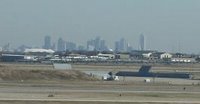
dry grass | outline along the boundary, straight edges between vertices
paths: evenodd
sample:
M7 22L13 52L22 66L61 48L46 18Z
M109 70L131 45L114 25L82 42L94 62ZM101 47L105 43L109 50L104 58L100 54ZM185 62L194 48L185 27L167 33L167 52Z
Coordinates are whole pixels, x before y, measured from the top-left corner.
M20 67L16 67L16 70L12 69L15 67L11 66L2 66L1 64L0 69L0 79L3 80L34 80L98 80L82 72L75 70L43 70L42 68L40 69L35 69L27 70L22 68L21 70Z

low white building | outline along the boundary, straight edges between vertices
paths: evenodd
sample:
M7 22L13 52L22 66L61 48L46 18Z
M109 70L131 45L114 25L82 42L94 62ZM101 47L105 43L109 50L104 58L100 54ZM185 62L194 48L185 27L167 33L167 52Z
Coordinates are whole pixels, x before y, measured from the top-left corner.
M56 52L50 49L25 49L25 51L23 52L28 53L47 53L52 54Z
M160 55L160 59L171 59L173 55L169 53L164 53Z
M172 58L171 61L174 62L189 63L195 62L197 61L193 58Z
M115 59L115 55L113 54L105 54L99 53L97 56L100 58L111 59Z

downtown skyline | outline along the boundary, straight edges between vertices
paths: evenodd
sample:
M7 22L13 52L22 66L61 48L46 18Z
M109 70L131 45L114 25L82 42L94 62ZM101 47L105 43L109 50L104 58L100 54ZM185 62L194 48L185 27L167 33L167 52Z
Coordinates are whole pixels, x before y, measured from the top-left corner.
M114 47L110 48L110 46L108 46L106 41L102 38L98 36L97 36L86 41L84 42L87 44L78 44L75 42L68 40L66 40L60 37L57 41L58 42L53 42L51 36L45 36L44 39L43 43L44 43L42 48L47 49L51 49L57 51L67 51L65 50L71 51L76 50L80 50L95 51L93 50L100 51L110 51L123 52L127 52L133 50L142 50L142 49L133 49L133 47L129 44L130 43L125 40L127 39L122 38L118 40L115 41L115 43ZM141 42L138 44L145 45L144 40L142 44ZM144 50L146 49L143 49L143 51ZM112 41L114 41L113 39Z
M39 47L43 46L43 38L47 35L51 36L53 42L56 42L61 37L65 40L86 46L86 41L99 36L106 41L106 42L110 49L115 47L115 41L125 38L134 49L139 49L139 38L140 34L144 34L146 38L146 50L154 50L172 52L194 53L199 54L200 52L200 47L198 46L200 35L200 25L199 20L200 16L199 12L200 8L200 0L168 0L164 1L158 0L149 0L151 1L143 0L88 0L61 0L57 1L53 0L4 0L0 0L0 47L2 47L9 44L11 48L16 48L24 44L25 45L33 47Z
M123 38L121 38L118 40L112 40L115 46L111 47L106 43L108 42L99 36L97 36L88 40L85 40L85 44L79 44L76 42L69 40L63 39L65 38L59 37L57 40L53 39L52 38L52 37L48 35L44 36L46 37L43 37L42 45L40 46L32 46L24 44L20 45L21 46L15 47L13 48L11 44L10 43L6 44L2 47L0 47L2 51L2 48L5 51L17 51L22 52L26 49L36 48L41 49L51 49L55 51L72 51L77 50L94 51L107 51L124 52L130 52L132 50L142 50L141 48L136 49L135 47L131 46L127 40ZM138 42L139 46L144 45L146 44L144 43ZM142 49L144 50L146 49Z
M45 36L40 38L41 41L38 43L42 43L38 45L31 45L25 44L15 45L15 47L9 42L1 46L0 47L1 48L7 47L11 50L18 50L21 48L37 48L52 49L56 51L65 51L67 47L66 44L71 44L75 45L76 48L73 50L86 50L88 51L97 50L99 49L95 49L96 47L95 45L91 47L94 47L91 49L88 48L88 42L91 41L95 40L95 39L99 38L104 41L105 48L108 50L123 52L134 50L153 50L165 52L178 53L186 53L181 50L181 46L180 43L177 43L175 47L171 47L171 50L164 50L154 49L148 48L149 44L147 44L148 40L146 36L143 33L138 35L137 39L134 40L137 40L133 42L127 41L129 40L123 37L122 37L116 40L107 40L99 36L95 36L90 38L91 39L86 40L82 40L82 43L77 42L72 40L70 40L67 38L60 37L56 38L52 38L52 36L50 35L45 35ZM121 43L122 46L116 46L117 41L118 42ZM62 45L60 49L58 43L60 42L65 45ZM48 44L45 44L45 41L50 39L50 41L48 41ZM121 49L116 49L116 47L121 47ZM129 43L134 43L133 45ZM53 37L55 37L54 34ZM188 53L190 54L189 51ZM199 54L198 52L197 54ZM47 38L49 39L46 39ZM122 42L123 41L125 42ZM126 49L123 49L124 48Z

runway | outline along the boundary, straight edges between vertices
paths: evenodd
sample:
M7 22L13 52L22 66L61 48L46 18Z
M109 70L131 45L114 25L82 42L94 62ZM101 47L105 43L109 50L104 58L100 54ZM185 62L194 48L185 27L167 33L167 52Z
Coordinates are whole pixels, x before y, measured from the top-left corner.
M196 104L200 103L199 97L200 95L200 91L199 86L195 86L189 85L185 86L181 85L175 85L171 86L160 84L154 84L134 83L113 82L101 82L103 81L95 82L76 82L57 82L56 83L50 82L41 83L35 82L11 83L0 83L0 102L8 102L5 104L25 104L28 102L34 102L36 103L41 102L41 104L50 104L53 102L57 102L54 104L66 104L67 101L70 104L84 104L83 101L86 104L94 102L98 102L97 104L110 104L114 103L125 104L133 103L140 104L190 104ZM49 97L49 95L53 94L53 97ZM186 89L181 89L186 86ZM11 101L13 103L7 103Z

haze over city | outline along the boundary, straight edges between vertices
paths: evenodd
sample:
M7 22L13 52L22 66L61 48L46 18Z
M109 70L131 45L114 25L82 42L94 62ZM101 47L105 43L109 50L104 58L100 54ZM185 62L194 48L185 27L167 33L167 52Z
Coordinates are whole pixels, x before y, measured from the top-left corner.
M146 41L146 49L172 52L176 52L180 51L186 53L200 53L200 47L198 46L200 35L200 20L199 22L200 14L199 15L200 7L200 0L0 0L0 47L2 47L8 43L13 47L17 47L24 44L24 45L36 47L42 47L44 43L44 37L47 35L51 36L53 42L57 42L60 37L67 41L86 45L87 40L93 39L98 36L105 40L107 45L112 49L114 46L114 42L124 38L134 49L138 49L140 34L144 34Z

